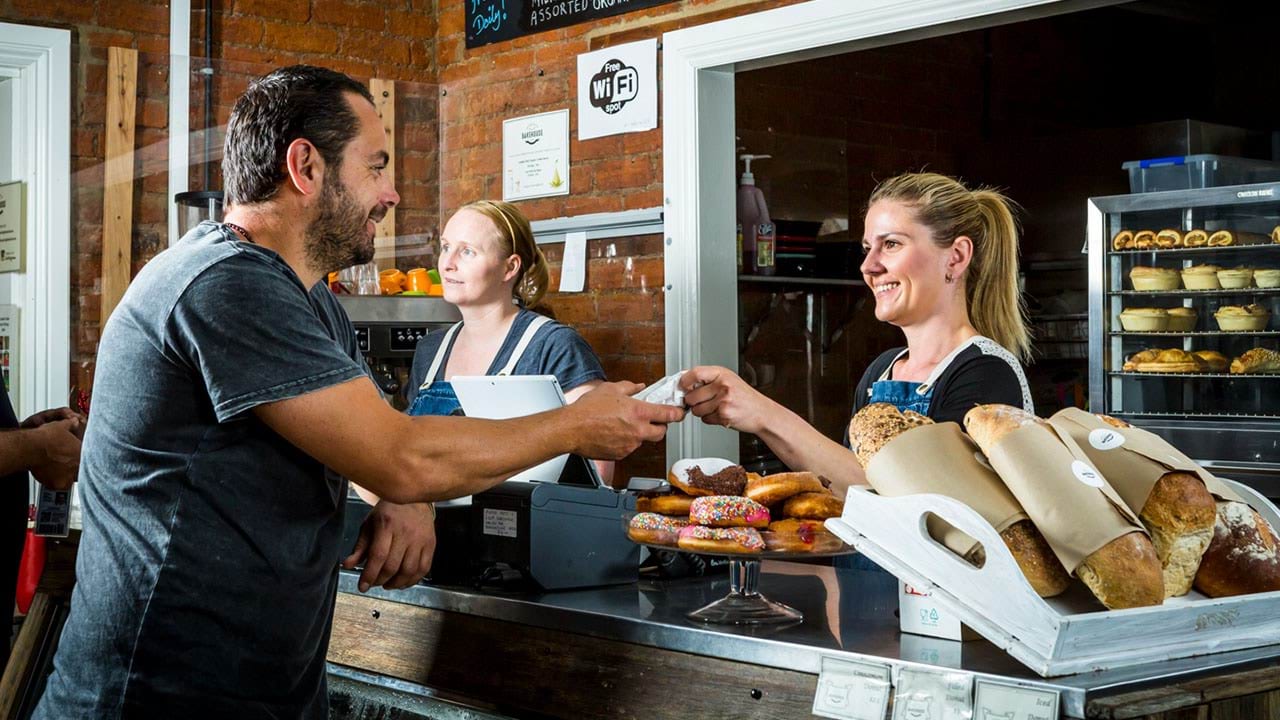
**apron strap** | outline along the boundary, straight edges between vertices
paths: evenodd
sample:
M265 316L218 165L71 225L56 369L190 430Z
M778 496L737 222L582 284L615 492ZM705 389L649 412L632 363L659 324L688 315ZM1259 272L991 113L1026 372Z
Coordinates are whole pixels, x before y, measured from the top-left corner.
M505 366L496 375L503 376L512 374L515 366L522 356L535 335L541 327L550 322L550 318L543 315L537 314L526 328Z
M446 333L438 349L419 389L420 391L428 388L432 383L449 352L452 340L456 333L464 323L460 321L450 327Z

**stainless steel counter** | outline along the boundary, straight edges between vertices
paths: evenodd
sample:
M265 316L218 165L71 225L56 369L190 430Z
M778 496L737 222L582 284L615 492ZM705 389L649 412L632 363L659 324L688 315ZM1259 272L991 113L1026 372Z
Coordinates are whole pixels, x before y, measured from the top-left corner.
M1041 678L984 639L960 643L898 632L896 579L886 574L788 562L766 561L759 588L765 596L803 611L804 623L787 627L743 627L694 624L684 614L728 593L728 576L667 581L645 580L630 585L553 593L519 593L421 585L398 591L371 590L369 595L392 601L601 638L817 675L823 657L882 661L895 666L926 665L962 669L977 676L1060 691L1064 715L1083 718L1086 701L1168 684L1211 671L1260 667L1280 661L1280 644L1255 649L1058 678ZM357 574L344 571L340 578L340 592L356 593Z

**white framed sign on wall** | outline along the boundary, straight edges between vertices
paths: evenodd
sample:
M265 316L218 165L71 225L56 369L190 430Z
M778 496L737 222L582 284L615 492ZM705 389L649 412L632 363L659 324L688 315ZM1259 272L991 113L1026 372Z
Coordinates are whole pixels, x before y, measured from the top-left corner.
M569 110L555 111L509 119L503 122L503 200L510 201L569 194Z

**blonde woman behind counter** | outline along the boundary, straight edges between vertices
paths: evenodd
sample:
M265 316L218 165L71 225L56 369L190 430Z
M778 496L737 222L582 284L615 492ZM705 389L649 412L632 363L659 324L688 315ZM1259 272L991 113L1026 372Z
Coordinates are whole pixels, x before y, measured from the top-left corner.
M930 173L899 175L880 184L871 196L865 218L862 277L874 294L876 318L902 328L908 344L883 353L866 369L855 392L852 413L873 402L888 402L903 410L912 409L940 422L961 420L967 410L980 403L1004 403L1033 410L1029 389L1019 359L1029 357L1030 343L1017 282L1018 229L1008 198L990 189L970 190L954 178ZM758 435L779 458L792 469L813 471L830 479L841 498L849 486L866 482L853 452L808 425L799 415L769 399L724 367L695 367L681 378L686 403L704 422Z
M410 415L461 415L460 405L448 380L457 375L555 375L570 404L605 380L605 372L591 347L576 331L530 309L539 306L550 282L547 261L535 242L529 221L512 203L483 200L462 207L450 218L442 234L438 265L445 299L458 307L464 319L447 330L430 333L418 342L406 391ZM605 483L611 482L613 462L596 462Z

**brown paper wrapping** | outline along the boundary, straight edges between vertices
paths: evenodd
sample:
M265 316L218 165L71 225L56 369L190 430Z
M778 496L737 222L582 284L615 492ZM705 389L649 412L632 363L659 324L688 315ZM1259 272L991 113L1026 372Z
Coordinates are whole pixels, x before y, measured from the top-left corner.
M1070 436L1039 425L1021 427L1006 435L995 447L989 457L992 466L1004 481L1064 566L1073 574L1085 558L1116 538L1135 531L1146 533L1135 514L1087 461L1087 457ZM1087 485L1072 472L1075 461L1082 463L1085 470L1093 470L1102 487Z
M1116 428L1095 415L1076 408L1066 408L1048 420L1058 431L1068 433L1121 497L1131 510L1140 513L1156 483L1168 472L1181 471L1200 477L1212 495L1221 500L1242 500L1220 480L1154 433L1134 427ZM1123 444L1112 447L1114 439L1107 437L1108 432L1123 437Z
M897 496L924 493L936 493L961 501L977 512L999 532L1027 516L997 475L979 460L980 451L954 421L914 428L893 439L873 456L866 469L866 478L880 495ZM926 525L930 535L961 556L966 556L978 545L977 541L935 516L930 516Z

